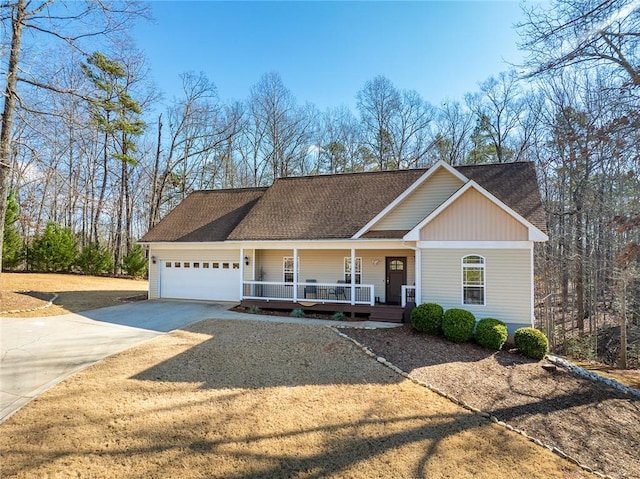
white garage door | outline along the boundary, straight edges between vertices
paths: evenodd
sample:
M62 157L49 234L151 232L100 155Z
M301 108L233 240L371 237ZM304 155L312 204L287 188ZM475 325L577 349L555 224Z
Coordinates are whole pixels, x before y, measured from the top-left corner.
M160 266L159 291L159 296L164 298L238 301L240 294L240 265L238 261L220 260L213 260L207 259L190 261L174 260L164 260Z

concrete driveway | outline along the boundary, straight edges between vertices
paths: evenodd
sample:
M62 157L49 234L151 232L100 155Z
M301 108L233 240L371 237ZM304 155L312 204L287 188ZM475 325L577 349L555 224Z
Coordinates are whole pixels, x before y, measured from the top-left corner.
M105 358L163 334L196 322L211 318L313 324L319 325L373 327L394 327L398 324L369 322L340 322L288 317L264 316L238 313L227 310L235 303L220 303L156 300L139 302L88 311L81 313L39 318L0 318L0 423L40 394L71 375Z
M0 423L35 397L72 374L104 358L127 349L164 333L207 318L218 317L227 313L228 305L199 302L161 301L145 301L89 311L77 314L38 318L0 318Z

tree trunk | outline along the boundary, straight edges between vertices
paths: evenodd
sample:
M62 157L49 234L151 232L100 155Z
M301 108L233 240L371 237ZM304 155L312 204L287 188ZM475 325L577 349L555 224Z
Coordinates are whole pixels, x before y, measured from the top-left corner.
M7 81L4 98L4 110L2 116L2 126L0 132L0 252L2 251L7 194L7 181L10 171L10 155L12 139L12 132L13 120L15 109L15 103L17 96L16 90L19 58L20 52L23 27L23 21L25 17L26 7L26 0L18 0L17 4L13 7L12 18L12 28L11 47L7 75ZM0 271L2 270L2 259L0 253Z

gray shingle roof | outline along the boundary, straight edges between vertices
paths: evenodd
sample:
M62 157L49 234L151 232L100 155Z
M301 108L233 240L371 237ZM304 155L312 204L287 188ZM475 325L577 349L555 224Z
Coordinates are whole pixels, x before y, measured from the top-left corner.
M301 240L350 238L427 171L426 169L405 170L283 178L275 181L271 187L228 190L202 191L193 193L140 240L146 242L250 240ZM464 166L455 168L468 178L475 181L545 233L546 225L537 182L535 168L532 163L507 163L503 164ZM377 231L363 236L371 238L398 237L398 230L389 236Z

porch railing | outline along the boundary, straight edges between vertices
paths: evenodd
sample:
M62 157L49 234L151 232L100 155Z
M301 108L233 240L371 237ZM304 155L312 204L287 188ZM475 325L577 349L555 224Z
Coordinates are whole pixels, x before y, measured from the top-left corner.
M359 284L353 285L346 283L293 283L258 281L243 281L243 299L247 299L295 301L325 303L364 304L373 306L375 302L374 285L368 284Z
M403 285L402 284L401 299L401 307L405 307L408 302L415 302L415 286Z

